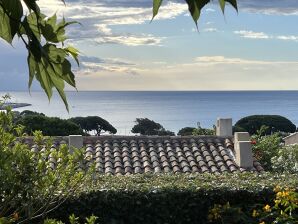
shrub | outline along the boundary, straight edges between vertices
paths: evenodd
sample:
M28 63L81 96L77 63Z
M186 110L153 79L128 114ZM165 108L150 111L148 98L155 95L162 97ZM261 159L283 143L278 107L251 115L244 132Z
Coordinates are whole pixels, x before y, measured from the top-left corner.
M0 223L18 222L32 223L32 220L43 218L49 212L54 209L66 200L71 195L75 195L78 189L83 187L82 185L83 179L90 180L90 175L83 175L86 173L79 170L81 166L80 164L83 154L81 150L74 150L73 154L68 153L68 145L63 145L57 150L51 149L51 140L44 141L40 132L35 132L34 142L39 149L45 144L44 150L39 152L33 152L28 145L17 141L16 137L21 137L23 134L23 127L13 125L13 113L8 107L7 110L0 112L0 178L1 182L0 187ZM54 166L53 161L47 159L50 155L53 160L60 161Z
M293 224L297 224L298 216L298 193L294 190L284 189L280 189L280 187L275 187L276 194L274 200L269 200L264 204L254 204L251 209L243 209L243 207L235 206L231 206L229 202L224 205L219 204L215 204L209 211L208 218L210 223L217 224L240 224L244 223L248 224L263 223L278 223Z
M279 133L274 133L276 134L265 136L256 135L252 136L252 138L254 143L252 149L257 160L262 164L263 168L267 171L272 171L272 163L271 159L276 156L278 155L278 151L279 151L282 139L279 135Z
M284 117L277 115L253 115L251 116L245 117L236 122L235 127L244 129L245 130L251 134L251 135L256 134L257 130L258 130L264 125L269 127L266 133L264 134L271 134L271 132L281 131L282 132L294 132L296 131L296 127L291 121Z
M169 135L170 136L174 136L175 134L175 133L165 129L161 124L157 123L154 121L147 118L137 118L136 121L136 126L135 124L131 131L133 133L138 133L142 135L154 135L165 136Z
M184 136L188 136L193 135L193 132L197 129L194 127L185 127L181 129L180 129L177 134L178 135Z
M199 127L195 129L192 134L196 136L201 135L215 135L215 129L208 129L200 127Z
M291 146L286 146L279 149L278 148L277 155L272 158L271 159L272 167L275 172L281 172L294 173L298 173L298 145L289 145Z
M50 215L53 218L57 218L65 221L69 218L64 214L71 214L73 213L83 219L91 214L97 215L102 223L123 223L127 224L134 223L173 223L177 224L208 223L208 211L215 203L222 204L229 202L234 205L239 205L244 208L249 208L256 203L266 203L274 198L274 194L273 190L275 185L294 187L298 187L298 180L297 175L290 174L286 176L283 175L239 173L240 174L204 175L144 175L122 176L99 176L96 184L92 185L88 184L87 191L83 191L80 195L69 199L60 208Z

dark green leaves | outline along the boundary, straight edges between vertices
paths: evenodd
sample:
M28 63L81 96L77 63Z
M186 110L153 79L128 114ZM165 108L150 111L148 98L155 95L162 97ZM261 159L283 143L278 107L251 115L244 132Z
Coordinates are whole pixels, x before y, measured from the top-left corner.
M154 0L153 3L153 14L152 21L153 19L157 14L161 5L163 0Z
M187 3L189 11L193 19L197 26L197 23L200 17L201 11L206 4L210 3L210 0L185 0L186 4ZM224 13L226 2L230 3L238 12L237 1L238 0L218 0L222 11ZM163 0L153 0L153 18L156 16L161 5L162 1Z
M0 38L11 44L15 35L17 34L25 44L28 51L27 61L29 70L29 81L28 85L29 90L35 77L42 87L50 100L52 96L54 87L55 88L64 102L68 111L68 105L64 91L65 83L75 87L75 77L71 69L71 62L67 59L70 55L79 64L78 56L79 54L78 50L70 46L64 47L64 42L67 38L65 34L65 27L77 22L67 22L64 18L59 21L55 13L51 18L43 14L42 14L36 0L23 0L24 6L28 8L29 13L25 15L23 11L23 7L20 0L0 0Z
M7 42L11 44L13 39L17 32L18 32L21 21L21 17L23 16L23 9L20 0L0 0L0 37L7 41Z

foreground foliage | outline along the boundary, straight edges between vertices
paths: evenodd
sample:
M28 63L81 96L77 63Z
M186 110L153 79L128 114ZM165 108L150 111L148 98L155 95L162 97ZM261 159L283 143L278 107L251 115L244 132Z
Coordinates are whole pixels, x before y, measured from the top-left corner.
M287 173L298 173L298 145L289 145L291 146L286 146L278 149L278 150L275 156L271 158L271 160L272 168L274 172Z
M228 202L224 205L216 204L209 210L208 217L209 222L215 224L243 224L241 223L254 224L259 223L263 224L267 223L292 224L298 224L298 195L297 191L288 189L290 188L281 189L278 185L274 190L276 194L274 199L265 204L257 204L253 205L251 209L243 210L241 207L233 206Z
M144 175L122 176L98 176L96 183L89 186L77 196L69 199L54 213L50 214L51 217L67 221L68 217L64 214L74 214L80 217L82 221L91 214L99 217L100 223L208 223L208 210L216 204L225 204L229 202L234 206L238 206L248 211L257 203L262 204L268 203L274 199L274 186L279 185L282 187L289 187L297 190L298 182L298 176L293 174L287 175L275 175L267 173L263 174L241 173L230 174L214 175L210 174L202 175Z
M34 142L36 147L43 150L39 151L31 150L28 145L17 141L17 137L23 136L23 127L13 125L13 114L9 108L5 111L0 111L0 178L1 182L0 187L0 224L11 223L30 223L34 220L44 219L48 213L61 205L70 195L74 195L84 187L82 183L90 179L90 175L81 169L82 164L83 152L75 149L71 155L66 144L56 149L51 148L52 142L49 140L45 141L40 132L35 132Z
M28 86L30 88L34 78L39 82L49 99L52 97L54 87L56 89L64 102L68 111L68 105L64 91L65 83L66 83L73 87L76 87L75 78L71 68L71 62L69 61L69 57L73 57L78 63L78 50L71 46L64 45L67 38L65 34L65 28L74 22L66 22L64 18L58 22L56 14L49 16L46 15L41 12L36 0L0 0L0 37L11 45L15 36L19 37L26 47L28 54L27 60L29 71L29 81Z
M279 134L280 133L274 133L276 134L266 136L258 135L253 135L252 138L253 143L254 143L252 148L254 155L258 161L262 164L263 168L267 171L272 171L272 165L273 167L272 161L273 163L272 158L277 156L279 151L281 147L281 143L282 139Z

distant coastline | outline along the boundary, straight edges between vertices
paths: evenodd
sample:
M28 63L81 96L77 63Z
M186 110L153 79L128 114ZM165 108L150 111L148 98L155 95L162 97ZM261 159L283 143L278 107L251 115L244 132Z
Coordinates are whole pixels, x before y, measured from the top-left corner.
M4 104L0 106L0 110L2 110L6 108L7 107L11 107L13 109L22 107L31 106L31 104L25 103L4 103Z

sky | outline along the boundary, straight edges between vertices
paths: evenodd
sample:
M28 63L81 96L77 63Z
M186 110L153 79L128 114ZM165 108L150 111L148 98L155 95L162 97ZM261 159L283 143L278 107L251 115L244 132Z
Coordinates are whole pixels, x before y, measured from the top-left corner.
M152 13L152 0L66 0L66 7L58 0L38 0L44 13L51 15L56 12L60 17L64 15L67 20L76 20L82 24L68 27L67 34L69 38L67 42L80 50L81 54L80 58L81 64L79 68L73 63L73 69L76 76L77 87L79 91L98 90L248 90L298 90L298 32L297 28L298 14L298 0L238 0L239 10L238 14L229 4L223 16L216 0L206 6L203 10L198 25L198 31L188 12L186 4L182 0L164 1L158 16L151 23ZM14 39L13 47L0 40L0 91L28 90L28 70L26 62L27 52L20 40ZM33 86L33 90L40 90L36 81ZM75 90L67 86L66 90Z

